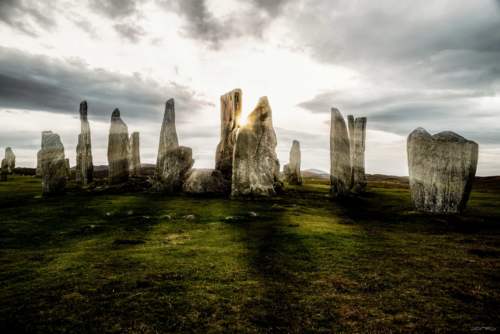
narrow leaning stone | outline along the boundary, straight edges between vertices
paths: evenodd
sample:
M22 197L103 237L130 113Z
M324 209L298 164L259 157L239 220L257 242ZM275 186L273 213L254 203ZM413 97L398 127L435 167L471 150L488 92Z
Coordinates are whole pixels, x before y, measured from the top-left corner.
M353 127L353 131L351 135L351 150L352 178L352 191L359 193L363 192L366 188L367 183L365 171L365 153L366 131L367 117L361 117L355 119Z
M284 166L284 172L286 181L290 184L295 185L301 185L302 183L301 170L300 172L301 158L300 144L297 140L293 140L292 146L290 152L289 163Z
M128 180L129 171L128 150L129 143L128 128L121 118L119 109L115 109L112 114L108 142L108 150L107 154L108 158L108 178L110 183L113 184L124 182Z
M216 162L215 169L220 171L225 178L230 181L232 176L233 156L235 143L241 115L242 105L242 93L241 89L235 89L220 97L221 109L221 129L220 140L216 150Z
M133 132L130 137L129 142L129 160L130 176L134 176L135 177L140 176L141 172L140 151L140 143L139 132Z
M424 128L418 128L409 135L407 143L410 186L412 200L416 209L427 212L445 214L462 212L465 208L469 197L476 171L478 158L478 144L455 133L447 131L431 136Z
M234 150L234 155L232 177L232 187L231 192L232 196L267 196L274 195L279 185L279 162L277 158L276 149L277 142L275 133L272 122L272 112L267 97L261 97L256 107L248 117L247 124L239 129Z
M338 109L332 107L331 112L330 147L330 170L331 190L332 196L344 196L349 193L351 185L351 161L349 137L345 121L342 115Z
M179 147L178 138L176 130L175 119L175 104L174 99L170 99L166 101L164 115L162 124L161 128L157 159L156 171L157 177L163 172L164 168L163 164L166 155L169 150Z
M79 114L80 114L81 131L78 137L78 142L76 150L76 159L75 178L77 182L86 185L93 181L93 161L91 145L91 137L90 126L88 121L87 112L87 102L83 100L80 104Z

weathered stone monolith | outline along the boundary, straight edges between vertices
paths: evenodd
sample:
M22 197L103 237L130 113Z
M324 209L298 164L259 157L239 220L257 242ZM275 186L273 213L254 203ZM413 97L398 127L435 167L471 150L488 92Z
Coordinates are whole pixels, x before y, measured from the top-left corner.
M274 195L280 185L279 174L279 162L277 158L276 149L277 142L275 133L272 122L272 112L267 97L261 97L256 107L248 117L246 126L241 127L238 133L234 149L234 153L232 177L232 187L231 192L232 196L267 196Z
M91 146L91 138L90 127L87 116L87 101L80 102L80 108L79 110L81 126L81 132L78 137L78 142L76 150L76 162L75 177L77 182L86 185L93 181L93 162Z
M183 191L187 193L196 194L225 194L229 192L231 188L230 183L224 176L220 170L215 169L192 169L183 185Z
M158 175L162 173L165 167L162 164L168 151L175 148L179 147L178 138L176 130L175 121L175 104L174 99L170 99L165 103L165 108L163 120L161 128L159 145L157 158L156 173Z
M71 173L70 162L68 158L66 158L65 161L65 165L66 175L67 179L69 179L71 175Z
M130 137L129 142L129 160L130 176L134 176L135 177L140 176L141 172L140 151L140 149L139 132L133 132Z
M5 150L5 158L7 165L7 170L8 174L12 174L14 170L16 157L11 147L7 147Z
M242 106L242 93L241 89L235 89L220 97L221 109L221 129L220 140L216 150L216 162L215 169L219 170L230 183L232 175L233 160L234 146L236 141L236 137L240 121Z
M43 175L42 166L42 149L40 149L37 153L37 157L36 176L41 176ZM52 134L52 131L42 131L41 134L41 147L43 147L44 137L45 136Z
M108 158L108 177L110 184L115 184L124 182L128 180L129 170L128 149L129 145L128 128L121 118L119 109L115 109L112 114L111 119L111 123L109 133L108 146L108 150L107 154Z
M354 119L350 114L348 117L349 121L350 141L351 163L351 190L356 193L362 193L366 188L367 182L365 172L365 151L367 117L361 117Z
M192 156L192 152L191 148L180 146L179 147L175 124L175 110L174 99L166 101L165 112L161 129L154 186L155 190L169 193L181 191L188 174L194 163Z
M351 180L351 166L350 145L349 138L345 121L342 115L338 109L332 107L331 112L330 148L330 168L331 190L332 195L340 197L346 195L350 192Z
M0 171L0 181L7 181L8 175L8 164L6 159L5 158L1 160Z
M292 146L290 152L289 163L284 166L284 173L285 179L289 184L296 185L301 185L302 183L301 170L300 172L301 158L300 144L297 140L293 140Z
M416 209L427 212L446 214L463 212L469 197L476 171L478 158L478 147L477 143L470 141L455 133L447 131L436 134L432 136L423 128L418 128L409 135L407 143L409 174L411 194L412 200Z
M44 131L42 134L41 160L42 180L42 193L47 195L64 192L67 178L67 168L64 150L64 147L58 134L53 133L49 131Z

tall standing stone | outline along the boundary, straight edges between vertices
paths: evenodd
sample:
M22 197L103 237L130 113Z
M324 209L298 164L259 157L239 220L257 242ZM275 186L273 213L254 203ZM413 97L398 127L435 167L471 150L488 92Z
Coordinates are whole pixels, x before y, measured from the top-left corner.
M432 136L423 128L418 128L409 135L407 143L410 186L412 200L417 210L435 213L460 213L465 209L471 190L476 171L478 159L478 144L455 133L447 131L436 134Z
M300 168L301 164L301 157L300 144L297 140L293 140L292 146L290 152L289 163L284 166L284 173L286 181L290 184L295 185L302 185L302 180Z
M8 175L8 164L6 159L5 158L1 160L0 171L0 181L7 181Z
M76 181L84 185L89 184L93 179L93 162L91 146L91 138L90 127L87 116L87 101L80 102L80 108L79 110L81 126L81 132L78 137L78 142L76 150Z
M63 192L65 189L67 177L66 159L65 158L64 147L58 134L53 133L49 131L44 131L42 135L41 159L42 181L42 190L43 194L51 194Z
M14 170L16 157L11 147L7 147L5 150L5 158L7 166L7 170L8 174L12 174Z
M158 191L170 193L181 191L184 183L194 163L192 156L192 152L191 148L180 146L179 147L175 124L175 111L174 100L171 99L166 102L165 112L161 129L154 188Z
M352 170L351 180L352 184L351 185L352 191L359 193L363 192L366 188L367 182L365 172L365 153L366 129L367 118L362 116L352 121L350 120L354 118L349 115L350 142L351 162ZM351 128L351 121L353 123Z
M43 175L42 164L42 149L40 149L37 153L37 158L36 175L41 177ZM43 147L44 137L49 135L52 134L52 131L42 131L41 136L41 147Z
M220 140L216 150L216 162L215 169L220 171L225 178L230 181L232 176L233 158L234 148L242 110L242 93L241 89L235 89L220 97L221 109L221 129Z
M349 193L351 184L351 167L350 144L349 138L345 121L342 115L338 109L332 107L331 112L330 147L330 169L331 193L335 196L344 196Z
M140 149L139 132L133 132L130 137L129 142L129 160L130 176L134 176L135 177L140 176L141 172L140 151Z
M157 159L156 172L158 175L162 173L164 169L163 163L166 155L169 150L179 147L178 138L176 130L175 119L175 104L174 99L169 99L165 105L165 110L162 124L161 128L159 145Z
M128 128L121 118L119 109L115 109L112 114L111 119L111 123L109 133L108 146L108 150L107 154L108 158L108 176L110 184L115 184L127 181L129 174L129 170L128 149L129 145Z
M248 117L247 124L239 129L234 150L233 168L232 175L232 188L231 192L232 196L267 196L275 194L279 183L279 163L276 152L277 141L272 122L272 112L267 97L261 97L256 107Z

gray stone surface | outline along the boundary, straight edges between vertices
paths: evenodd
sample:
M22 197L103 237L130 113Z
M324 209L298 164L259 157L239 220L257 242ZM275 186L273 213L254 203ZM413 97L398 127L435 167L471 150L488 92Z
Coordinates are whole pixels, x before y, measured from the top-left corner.
M165 110L162 124L161 128L157 160L157 164L156 173L157 175L161 174L165 167L161 164L165 161L165 156L169 150L179 147L178 138L176 130L175 119L175 104L174 99L169 99L165 105Z
M290 152L289 159L289 163L284 166L284 173L285 179L289 184L296 185L302 185L302 178L300 169L301 163L301 157L300 144L297 140L293 140L292 146Z
M82 100L79 111L80 117L81 131L78 137L78 141L76 151L76 160L75 177L77 182L86 185L93 181L93 161L91 145L91 137L90 126L88 121L87 112L87 102Z
M116 108L111 115L111 123L109 133L107 157L108 157L108 180L110 184L115 184L124 182L128 180L129 172L128 147L129 147L128 127L123 121L120 116L120 111Z
M216 160L215 169L219 170L224 176L228 180L230 181L232 176L233 156L237 133L240 121L242 106L242 93L241 89L236 89L221 96L220 100L221 106L221 129L220 140L216 150Z
M349 120L350 136L350 144L352 173L351 178L352 182L351 186L351 190L356 193L364 192L367 185L367 181L365 171L365 154L366 132L367 117L362 117L356 118L353 123L351 131L351 120L352 116L349 116Z
M183 185L183 191L187 193L196 194L224 194L230 192L230 183L224 176L221 171L212 169L192 169Z
M189 172L194 164L194 160L192 158L192 152L191 148L181 146L174 148L167 151L160 162L160 166L163 168L156 177L156 181L154 187L157 191L172 193L181 191L184 183L187 178Z
M7 181L8 175L8 164L6 158L2 159L0 167L0 181Z
M41 159L42 181L42 194L52 194L64 192L67 178L67 165L64 151L64 147L58 134L53 133L49 131L44 131L42 135Z
M36 175L41 177L43 173L42 170L42 149L40 149L37 153L37 158ZM52 134L52 131L42 131L41 136L41 147L43 146L44 138L44 136L51 134Z
M12 174L14 170L15 167L16 157L11 147L7 147L6 146L4 159L6 160L6 164L7 172L8 174Z
M432 136L424 128L417 128L408 137L407 146L410 186L412 200L416 209L427 212L445 214L462 212L465 208L469 197L476 171L478 159L478 145L474 142L468 140L453 132L441 132Z
M338 109L332 107L331 112L330 148L330 169L331 191L332 195L341 197L346 195L350 192L351 182L351 165L350 142L345 121L344 118Z
M130 137L129 142L129 161L130 175L135 177L140 176L141 172L140 149L140 139L139 132L133 132Z
M269 196L275 194L280 184L279 175L279 162L277 158L276 149L277 142L275 133L272 122L272 112L267 97L261 97L256 107L248 117L246 125L240 128L237 136L234 152L231 196Z

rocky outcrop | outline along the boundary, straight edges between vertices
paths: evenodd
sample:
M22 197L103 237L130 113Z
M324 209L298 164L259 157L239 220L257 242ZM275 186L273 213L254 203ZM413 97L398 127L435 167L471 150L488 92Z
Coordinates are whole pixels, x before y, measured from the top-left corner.
M11 147L7 147L5 150L5 154L4 158L6 162L7 172L8 174L12 174L14 170L16 157Z
M165 110L162 124L161 128L159 145L157 159L157 167L156 171L157 175L161 174L165 167L162 164L168 151L175 148L179 147L178 138L176 131L175 120L175 106L174 99L169 99L165 105Z
M412 200L416 209L427 212L445 214L462 212L465 208L469 197L476 171L478 158L478 146L475 142L470 141L455 133L446 131L431 136L424 128L417 128L408 137L407 146L410 186Z
M300 168L301 164L301 157L300 144L297 140L293 140L292 146L290 152L289 163L284 166L284 173L285 179L289 184L294 185L302 185L302 180Z
M224 176L221 171L217 170L209 169L193 169L188 175L186 181L184 182L183 189L184 192L192 194L225 194L229 192L231 188L230 183Z
M365 172L365 151L367 117L362 117L354 119L352 115L348 116L349 121L350 141L351 165L351 190L356 193L361 193L366 189L367 183Z
M232 177L233 157L234 148L242 109L242 92L240 89L236 89L221 96L220 100L221 106L221 129L220 140L216 150L216 160L215 169L220 171L225 178L230 182Z
M330 148L330 169L331 191L332 195L341 197L346 195L350 192L351 182L351 165L350 142L345 121L342 115L338 109L332 107L331 112Z
M130 137L129 142L129 160L130 176L131 176L135 177L140 176L141 172L140 151L140 149L139 132L133 132Z
M86 185L93 181L93 162L91 146L91 138L90 127L87 116L87 103L88 102L84 101L80 103L79 115L80 114L81 131L78 137L78 142L76 150L76 160L75 177L77 182Z
M109 133L107 158L108 156L108 177L110 184L115 184L127 181L129 174L129 170L128 149L129 145L128 128L121 118L119 109L115 109L112 114L111 119L111 123Z
M160 165L163 169L159 171L156 177L156 181L154 187L157 191L172 193L181 191L188 174L194 164L194 160L192 158L192 152L191 148L180 146L179 147L173 148L167 151L160 162Z
M49 131L44 131L42 134L42 146L40 151L42 179L42 194L52 194L64 192L67 178L67 167L63 145L58 134L53 133Z
M247 124L239 129L234 150L234 154L232 176L232 187L231 192L232 196L267 196L274 195L280 185L279 174L279 163L276 153L276 148L277 142L275 133L272 122L272 112L267 97L262 97L253 111L248 117Z

